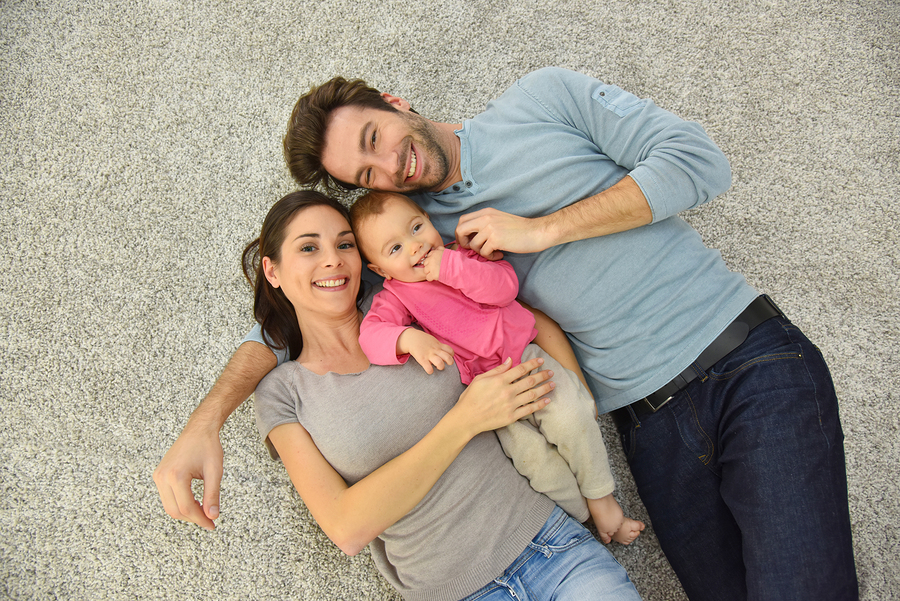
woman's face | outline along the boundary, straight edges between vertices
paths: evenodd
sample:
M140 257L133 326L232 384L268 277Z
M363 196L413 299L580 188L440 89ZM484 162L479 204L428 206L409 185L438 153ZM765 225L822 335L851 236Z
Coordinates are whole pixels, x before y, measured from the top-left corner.
M298 316L320 313L337 315L356 310L356 299L360 284L362 263L350 225L344 217L331 207L319 205L304 209L295 215L285 230L285 236L281 249L281 259L277 265L268 257L263 257L263 267L266 277L273 287L281 289L293 305Z

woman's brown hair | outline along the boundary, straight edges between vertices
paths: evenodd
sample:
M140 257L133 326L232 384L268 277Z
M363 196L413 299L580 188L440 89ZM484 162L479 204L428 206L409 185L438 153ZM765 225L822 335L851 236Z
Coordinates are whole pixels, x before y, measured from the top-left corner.
M302 338L295 309L280 288L274 288L264 276L261 259L268 256L275 265L281 262L281 248L286 235L286 229L298 213L312 206L327 206L333 208L349 222L348 210L337 201L317 191L305 190L288 194L273 205L265 219L259 236L245 247L242 256L242 267L244 275L254 290L254 315L262 330L264 340L274 349L287 349L290 361L296 359L302 348ZM360 298L363 291L360 287Z

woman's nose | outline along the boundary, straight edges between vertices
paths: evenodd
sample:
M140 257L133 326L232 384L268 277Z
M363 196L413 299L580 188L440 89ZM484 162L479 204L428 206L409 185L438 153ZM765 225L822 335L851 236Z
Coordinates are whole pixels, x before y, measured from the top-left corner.
M334 267L338 266L342 264L342 259L339 253L335 250L331 250L323 255L323 265L327 267Z

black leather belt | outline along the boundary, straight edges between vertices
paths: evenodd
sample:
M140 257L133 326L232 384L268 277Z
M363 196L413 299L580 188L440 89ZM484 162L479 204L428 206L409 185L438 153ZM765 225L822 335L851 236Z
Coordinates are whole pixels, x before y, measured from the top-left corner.
M760 295L736 318L725 329L697 358L694 362L667 384L655 392L631 404L615 410L610 413L617 427L633 423L632 414L637 418L656 412L670 400L678 392L684 388L697 377L697 371L694 366L698 366L701 370L706 371L745 341L750 331L758 325L772 317L784 315L774 302L766 295Z

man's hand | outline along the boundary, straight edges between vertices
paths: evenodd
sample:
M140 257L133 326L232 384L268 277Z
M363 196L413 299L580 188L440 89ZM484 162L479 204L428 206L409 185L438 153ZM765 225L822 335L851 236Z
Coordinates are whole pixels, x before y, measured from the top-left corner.
M434 281L439 279L440 271L440 267L444 251L444 247L435 247L430 250L423 262L424 271L427 281Z
M441 343L433 336L415 328L407 328L402 332L397 341L397 347L398 355L405 354L410 354L425 370L429 374L433 374L433 367L443 371L445 366L453 364L453 351L451 347Z
M277 358L269 348L259 342L246 342L239 346L213 387L194 412L179 437L162 459L153 476L166 512L173 518L188 521L210 530L215 528L213 521L219 514L219 495L223 469L223 452L218 433L227 418L253 391L262 378L277 365ZM204 490L202 507L193 496L191 485L194 479L204 480Z
M556 245L620 232L650 224L654 215L640 187L630 176L625 176L613 186L592 196L573 203L553 213L541 217L527 218L505 213L492 208L484 209L462 216L456 229L456 238L463 247L470 248L486 258L496 260L502 257L501 251L520 253L540 252Z
M492 208L487 208L461 216L455 232L456 238L460 245L470 249L491 260L499 260L503 256L501 251L520 253L540 252L554 245L548 235L541 218L526 218L502 212Z
M153 476L166 512L172 518L192 522L210 531L215 528L214 520L219 516L219 504L220 484L223 473L223 452L217 428L207 428L192 425L190 421L178 439L167 452L154 472ZM204 480L204 489L202 506L194 496L191 487L193 479Z

